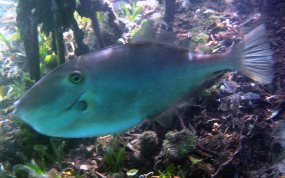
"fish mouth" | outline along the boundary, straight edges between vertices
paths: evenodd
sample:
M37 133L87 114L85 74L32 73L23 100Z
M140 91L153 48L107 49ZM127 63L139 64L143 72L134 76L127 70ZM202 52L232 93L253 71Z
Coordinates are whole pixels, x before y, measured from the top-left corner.
M70 103L72 104L68 106L65 110L66 111L75 110L84 111L88 108L88 104L86 100L82 99L82 97L84 94L84 93L78 97L73 101L75 102Z

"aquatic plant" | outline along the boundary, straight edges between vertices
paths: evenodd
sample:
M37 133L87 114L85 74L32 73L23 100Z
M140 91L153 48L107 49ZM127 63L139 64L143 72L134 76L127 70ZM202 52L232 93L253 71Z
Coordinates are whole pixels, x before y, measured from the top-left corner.
M176 169L174 164L172 163L168 165L167 165L164 171L160 171L160 170L158 171L159 175L160 178L166 178L171 177L175 175L176 175Z
M158 170L159 178L168 178L175 177L179 177L183 178L188 176L185 175L187 175L186 173L189 168L187 164L182 165L178 165L175 163L171 163L167 165L165 165L163 170Z
M62 163L61 163L64 152L65 146L65 141L59 140L54 138L50 138L50 144L51 148L50 148L46 145L34 145L33 148L34 151L40 162L39 164L40 164L42 168L46 168L46 166L47 162L51 163L55 165L59 168L63 167L62 166Z
M186 173L189 168L187 165L188 164L182 165L178 165L174 163L169 163L171 164L166 165L165 169L161 171L159 170L158 169L159 177L160 178L164 178L179 177L183 178L186 177L187 173Z
M191 161L192 165L197 165L202 162L202 159L198 159L193 157L189 157L190 161Z
M55 166L60 169L62 168L62 159L65 152L66 144L67 143L63 140L58 138L52 138L39 134L36 132L30 127L27 124L20 120L16 120L21 129L21 134L18 135L16 139L23 148L23 151L26 157L25 162L31 159L34 159L37 163L37 164L41 169L46 170L51 165Z
M36 177L40 178L47 177L47 175L46 171L39 166L35 161L36 160L32 160L31 163L28 163L24 165L22 164L15 165L13 168L13 175L20 178L21 177Z
M47 55L44 59L43 61L45 62L40 64L44 64L47 69L50 70L54 68L59 65L59 59L58 55L57 55L53 53L54 54Z
M139 26L140 27L135 28L130 31L131 40L134 42L141 41L150 40L150 41L155 39L156 37L155 24L155 22L151 20L147 19L144 19Z
M16 32L9 37L9 41L12 41L10 42L15 41L19 41L20 39L20 33L18 29L16 29Z
M112 172L119 172L121 169L123 165L123 161L125 156L125 147L120 146L120 135L118 134L116 134L113 139L109 149L106 152L104 156L104 162L109 169L111 169Z
M77 22L79 26L79 28L85 28L87 26L88 22L91 22L91 19L89 18L80 16L76 10L73 15L74 15L74 17Z
M129 20L131 22L135 21L139 14L142 12L143 8L140 6L136 6L136 2L134 0L131 4L130 9L128 7L125 3L121 3L120 5L122 14L124 14L122 15L128 19L126 20Z
M66 144L66 142L61 139L59 139L51 138L50 140L51 144L51 148L53 152L53 162L58 166L56 167L61 168L62 166L62 159L65 152Z
M11 44L12 44L13 41L19 41L20 39L20 33L18 29L15 30L17 31L8 38L6 38L0 31L0 41L1 41L8 47L10 51L13 49Z
M104 155L104 160L107 165L111 170L113 172L119 172L121 170L123 161L125 154L125 148L118 148L118 149L107 152L105 156Z
M64 151L65 146L65 142L58 139L50 139L50 142L51 148L46 145L33 145L33 152L35 159L32 159L30 163L20 164L15 165L13 168L13 175L17 177L26 177L43 178L50 177L50 170L48 174L47 171L47 165L48 163L54 165L59 169L62 169L61 162ZM58 172L57 174L53 173L52 177L59 178Z
M13 173L11 173L5 169L3 164L1 162L0 165L0 177L3 178L13 178L15 177L11 174Z
M6 44L6 45L9 49L10 51L12 48L9 40L2 35L2 33L0 33L0 41L1 41Z
M16 80L10 85L12 90L11 89L11 93L10 95L15 97L16 98L21 98L19 97L23 96L24 92L25 92L27 87L27 83L31 83L34 82L30 80L27 74L28 73L23 73L22 77L23 77L21 81L16 81Z
M197 35L193 36L192 41L197 44L205 44L207 41L209 37L208 36L206 33L200 33Z
M13 41L19 41L20 39L20 33L18 29L15 30L17 31L8 38L6 38L0 31L0 41L1 41L7 46L10 51L13 50L12 45Z
M43 169L44 169L48 168L46 167L46 163L47 161L52 159L51 155L48 152L48 147L45 145L33 145L33 150L35 154L35 157L37 157L37 159L40 165Z
M24 152L26 149L28 153L32 155L31 150L33 150L33 145L39 144L43 144L48 143L49 140L47 139L48 137L41 135L34 131L31 127L21 120L15 117L14 119L15 123L19 126L21 130L20 134L17 135L16 139L19 143L22 147L23 145Z
M59 65L60 61L59 57L55 52L53 49L55 48L55 44L53 44L52 40L52 36L51 34L47 35L41 30L39 34L39 47L40 63L40 74L42 75L46 72L44 71L48 71L54 68Z
M48 37L43 31L40 31L39 36L39 50L40 58L43 59L48 55L50 55L52 52L52 43L49 35Z
M18 99L23 95L26 90L27 86L29 86L34 82L29 78L27 73L18 71L19 70L16 66L10 69L4 67L5 73L4 71L0 69L0 81L2 77L3 76L7 77L5 78L6 82L9 81L9 83L1 84L0 87L0 106L3 112L6 113L11 112L9 111L13 110L13 106L11 104L13 101ZM19 75L23 76L19 80Z

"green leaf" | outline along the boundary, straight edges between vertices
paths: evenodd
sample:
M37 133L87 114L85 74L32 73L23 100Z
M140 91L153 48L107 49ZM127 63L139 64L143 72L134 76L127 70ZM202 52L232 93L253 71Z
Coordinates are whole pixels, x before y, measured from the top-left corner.
M32 163L25 165L36 173L36 174L41 175L45 175L46 174L45 170L41 169L36 163L35 160L31 160L31 162Z
M0 101L4 99L6 95L7 91L7 86L1 85L0 88Z
M191 157L189 157L192 164L195 165L200 164L198 163L202 162L202 159L198 159Z
M6 44L10 51L12 48L9 41L8 42L8 38L7 40L0 32L0 41L1 41Z
M139 14L141 13L142 9L142 7L139 7L135 9L131 17L131 21L134 21Z
M20 39L20 32L17 30L13 35L9 37L9 41L19 41Z

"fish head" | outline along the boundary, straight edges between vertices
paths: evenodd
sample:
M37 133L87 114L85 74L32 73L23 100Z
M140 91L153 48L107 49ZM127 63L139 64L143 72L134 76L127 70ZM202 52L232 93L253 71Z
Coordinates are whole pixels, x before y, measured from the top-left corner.
M33 127L37 131L43 134L51 136L68 137L78 137L70 134L73 129L76 135L76 124L78 124L78 119L82 118L90 118L92 114L91 111L96 102L95 93L91 86L90 77L88 70L79 60L73 60L56 68L48 74L46 75L25 93L23 97L18 100L14 105L14 114L21 119ZM83 132L81 136L85 136ZM84 119L80 122L85 122ZM79 127L78 129L83 129Z

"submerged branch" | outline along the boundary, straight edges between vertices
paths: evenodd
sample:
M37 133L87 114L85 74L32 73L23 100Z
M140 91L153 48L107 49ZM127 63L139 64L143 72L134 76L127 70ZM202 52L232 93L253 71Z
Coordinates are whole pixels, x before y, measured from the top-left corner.
M90 50L86 44L85 45L83 41L84 37L84 32L79 28L77 23L75 19L74 18L73 16L72 21L72 29L74 33L75 40L77 44L78 47L76 48L75 53L78 56L88 53Z
M93 29L96 36L97 41L98 43L98 45L100 49L104 48L103 38L102 40L102 38L100 29L99 24L97 17L96 10L93 15L92 13L91 19L92 23L92 25Z
M172 25L174 18L175 13L176 1L174 0L165 0L165 10L164 21L167 22L170 28L171 29L172 29Z
M65 61L65 54L64 41L63 37L62 20L61 13L59 11L58 5L56 1L54 0L52 0L52 6L51 8L53 13L53 17L54 31L56 43L57 51L59 58L60 64L64 63Z
M32 4L28 1L23 0L19 0L19 2L17 8L17 25L19 29L22 40L23 39L26 55L28 62L30 76L32 80L38 81L40 78L40 72L39 51L38 33L37 28L37 22L36 22L32 12Z

